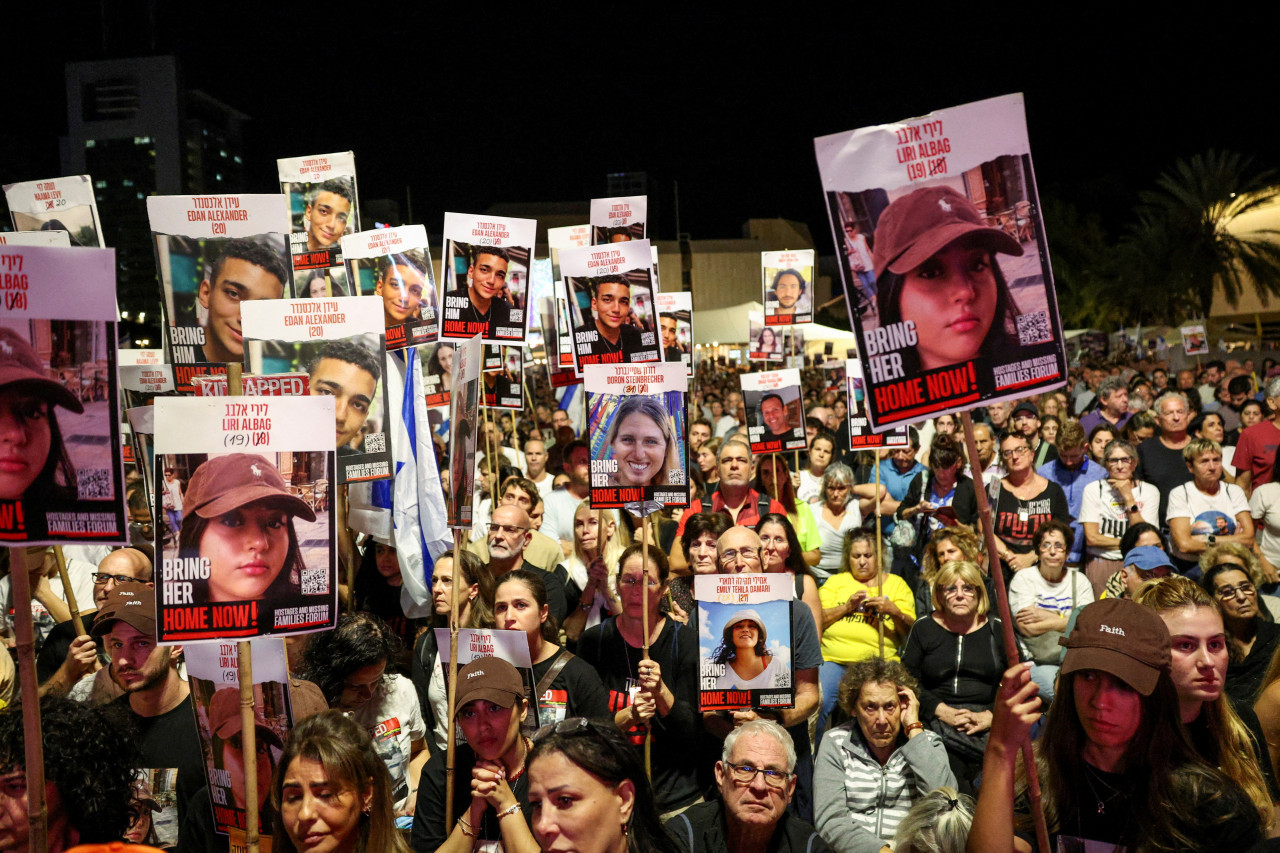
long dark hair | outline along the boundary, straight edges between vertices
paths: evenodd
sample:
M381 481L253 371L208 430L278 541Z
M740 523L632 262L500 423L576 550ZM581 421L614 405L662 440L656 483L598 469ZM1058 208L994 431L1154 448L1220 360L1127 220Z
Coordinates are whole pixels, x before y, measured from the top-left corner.
M271 803L277 813L281 810L283 786L288 769L296 757L314 760L324 768L326 778L336 787L351 788L359 801L367 790L371 793L368 812L360 810L356 853L409 853L409 848L396 828L391 780L385 763L376 752L370 734L361 726L339 711L328 710L308 718L293 728L273 779L271 789ZM283 820L276 820L272 849L284 853L296 853L297 849L288 835Z
M461 574L467 585L478 584L478 595L471 603L467 623L460 626L466 628L491 628L494 624L494 604L496 583L488 564L477 555L469 550L461 550L459 554L461 566ZM431 622L433 627L448 627L448 615L440 616L433 613ZM445 552L436 561L444 559L453 560L453 552ZM459 572L455 566L453 578L457 582Z
M760 494L769 494L764 484L764 468L766 464L772 466L775 487L777 494L776 498L784 508L794 511L796 500L794 489L790 477L790 472L785 462L780 458L780 454L773 454L762 457L758 466L755 479L752 485Z
M286 526L288 545L282 570L263 595L264 600L301 595L301 572L307 568L301 553L293 517L286 512L288 519ZM178 557L183 558L199 558L201 541L213 519L207 519L193 511L185 513L181 523L178 538ZM193 581L196 592L195 600L208 600L208 579L197 579ZM252 501L227 512L236 512L260 502ZM271 503L272 498L265 498L261 502Z
M765 525L771 523L780 525L784 530L788 543L789 553L784 563L786 570L800 576L806 574L812 575L812 571L803 558L803 552L794 527L786 515L775 513L768 513L761 517L754 529L758 535Z
M540 612L547 604L547 591L545 582L538 572L520 568L508 572L498 579L494 588L494 597L496 601L496 591L509 582L521 582L529 589L533 596L535 603ZM555 616L549 612L541 624L540 632L544 640L554 644L558 644L558 626Z
M1016 322L1018 311L1010 295L1002 270L996 260L996 251L990 248L983 248L989 255L990 265L996 284L996 305L992 324L979 352L979 356L989 356L997 358L1017 351L1018 345ZM891 272L886 268L877 281L877 293L876 297L880 328L902 321L901 299L905 275ZM904 369L909 373L917 373L920 369L917 347L906 347L901 350Z
M726 664L736 660L736 649L732 641L731 633L734 626L740 622L749 620L739 620L735 622L726 624L723 629L721 642L712 655L713 662L717 664ZM765 631L761 628L754 650L757 656L763 659L769 659L771 655L766 646Z
M40 472L25 493L31 495L42 501L71 501L77 498L77 477L75 468L67 450L58 421L53 403L46 403L46 417L50 433L50 451Z
M341 699L346 679L353 673L363 668L385 662L389 667L399 660L402 650L402 643L398 635L380 617L368 612L343 613L335 629L318 633L308 645L304 654L305 678L319 687L330 706L336 705ZM382 678L387 679L392 673L387 671Z
M627 779L634 784L635 800L626 835L629 853L678 853L678 848L666 831L657 812L653 792L639 757L639 753L609 721L598 722L581 718L569 718L535 739L533 748L525 762L531 774L536 762L545 755L558 752L575 765L608 786L614 787Z

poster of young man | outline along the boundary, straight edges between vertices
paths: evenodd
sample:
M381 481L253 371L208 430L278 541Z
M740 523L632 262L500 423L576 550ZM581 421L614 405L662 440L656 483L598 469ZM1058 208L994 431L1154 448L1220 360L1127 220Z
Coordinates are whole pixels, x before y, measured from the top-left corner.
M574 351L578 373L587 365L604 364L630 364L660 361L662 356L656 333L656 319L653 314L653 297L651 253L647 239L561 251L561 260L573 333Z
M342 238L342 250L353 291L355 295L375 295L381 299L388 350L434 342L439 336L439 312L434 275L425 227L417 224L356 233Z
M196 708L197 731L206 763L210 802L213 809L215 830L221 834L247 830L247 804L237 647L234 642L189 644L183 649L192 698ZM295 721L288 680L289 676L284 641L275 637L251 640L257 787L260 832L271 831L269 800L271 781L282 754L284 743Z
M193 376L225 372L225 366L214 370L192 368L197 365L243 362L242 303L285 298L291 293L287 249L288 219L283 195L231 195L227 196L151 196L146 199L167 322L166 350L180 391L191 393Z
M355 295L349 283L343 261L342 237L359 231L359 222L354 153L349 151L333 154L277 159L277 167L282 190L288 202L290 223L289 244L296 294L300 299Z
M462 528L467 531L471 529L473 504L479 398L482 363L482 346L479 335L458 344L453 355L453 383L449 401L449 462L451 474L447 508L450 528Z
M528 219L498 218L446 212L444 224L444 250L442 260L443 321L441 339L464 340L479 334L485 343L524 343L527 335L532 259L536 236L536 221Z
M600 245L646 239L647 196L633 196L598 199L592 199L590 205L591 245Z
M653 299L656 307L664 361L684 363L687 376L693 377L693 365L692 294L688 292L664 293L658 292Z
M682 363L658 363L645 365L594 365L584 370L591 466L590 500L593 508L619 507L634 501L657 501L669 506L684 506L688 503L685 404L687 377Z
M1200 324L1179 327L1186 355L1201 355L1208 354L1210 350L1204 325Z
M458 666L460 670L474 660L484 657L492 657L506 661L518 670L525 687L525 698L532 703L530 712L521 728L529 736L542 725L535 710L538 706L533 698L536 685L534 677L527 636L523 631L494 629L460 628L458 635ZM450 661L450 639L448 627L435 629L439 653L436 657L435 666L439 673L438 677L447 684L447 671ZM466 743L460 726L454 730L459 743Z
M116 364L115 253L113 249L6 246L0 246L0 287L5 295L0 313L0 409L6 424L0 443L0 541L6 544L127 543L128 531L125 520L118 378Z
M865 383L862 373L860 360L848 359L845 363L845 377L847 384L847 416L850 441L850 450L875 450L883 448L904 447L911 446L907 426L892 427L880 433L872 433L865 412Z
M523 347L500 347L486 344L484 348L483 385L484 404L486 407L519 410L524 408L524 398L522 381L523 371Z
M244 305L244 332L247 345L245 371L260 376L305 372L309 395L334 398L338 482L347 483L391 478L392 466L389 438L387 391L383 376L385 358L382 315L378 301L358 296L316 300L291 300Z
M1033 394L1065 383L1066 356L1027 134L1022 95L1008 95L890 124L817 138L815 148L850 314L867 377L867 415L874 430ZM868 239L873 263L870 277L866 273L859 236Z
M81 247L105 247L91 176L86 174L45 180L23 182L5 185L4 192L14 227L19 232L66 232L70 245Z
M805 417L802 404L800 371L794 367L780 370L741 375L741 387L748 416L748 433L751 451L756 454L806 449L806 439L804 427Z
M791 611L794 583L790 573L772 574L715 574L694 576L694 597L698 602L699 660L699 711L793 707L795 695L791 664Z
M334 506L334 400L329 397L232 397L215 398L158 398L154 407L156 470L172 470L185 487L175 535L158 542L158 637L164 643L304 633L331 628L336 624L337 594ZM155 492L160 494L165 485L157 480Z
M815 250L794 250L778 252L762 252L763 303L765 307L765 323L770 326L813 322L813 300L812 287L815 265Z

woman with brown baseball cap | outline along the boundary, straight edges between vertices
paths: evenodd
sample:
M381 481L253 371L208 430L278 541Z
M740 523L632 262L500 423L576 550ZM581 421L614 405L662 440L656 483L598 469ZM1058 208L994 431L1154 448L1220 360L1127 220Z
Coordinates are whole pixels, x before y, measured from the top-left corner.
M1043 809L1053 849L1082 849L1115 845L1128 850L1246 851L1264 838L1259 812L1236 783L1202 759L1181 724L1178 694L1171 676L1170 636L1163 620L1152 610L1129 600L1105 599L1082 608L1073 631L1059 642L1066 647L1052 712L1035 746ZM1021 833L1031 833L1030 815L1015 812L1015 794L1026 793L1025 770L1016 766L1019 750L1039 716L1038 688L1029 676L1029 663L1018 663L1005 672L996 700L994 719L984 759L984 779L968 844L968 850L1013 851L1015 825Z
M62 500L74 500L76 496L76 473L64 444L55 411L58 406L77 414L83 413L83 406L74 394L60 383L46 376L43 363L29 342L12 329L0 328L0 500L34 499L47 503Z
M963 195L947 186L923 187L893 201L880 216L875 232L873 257L877 283L876 304L881 328L904 321L914 322L916 345L903 351L904 367L908 373L964 362L985 354L1012 352L1018 347L1014 322L1017 312L995 254L1023 255L1022 245L1004 231L988 226L976 206Z
M316 513L300 498L290 493L276 466L258 454L235 453L208 459L196 469L188 483L178 546L180 558L208 560L208 577L196 583L206 585L207 594L195 594L198 602L246 601L300 594L301 572L305 568L293 522L295 516L314 522Z

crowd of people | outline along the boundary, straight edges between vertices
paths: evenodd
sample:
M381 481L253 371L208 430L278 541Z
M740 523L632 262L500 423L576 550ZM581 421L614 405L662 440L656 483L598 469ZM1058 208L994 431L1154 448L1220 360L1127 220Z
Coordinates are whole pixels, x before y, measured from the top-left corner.
M611 851L996 851L1029 849L1035 840L1029 775L1034 771L1053 849L1249 850L1278 834L1276 761L1280 756L1280 467L1280 371L1214 360L1197 375L1144 363L1125 368L1078 367L1066 389L977 410L971 456L957 417L946 415L911 428L907 447L851 452L845 394L818 368L803 371L807 450L756 456L736 372L700 365L689 400L689 506L664 508L641 523L628 513L589 505L590 448L568 413L536 398L525 416L487 420L477 453L475 523L461 550L433 564L431 615L414 620L401 608L401 566L393 546L364 541L355 586L335 629L287 640L294 727L282 741L264 722L258 739L262 825L280 851L606 850ZM229 850L227 837L213 830L215 801L180 646L156 646L154 555L147 549L64 548L85 634L76 630L50 549L28 548L25 566L34 594L51 850L128 838L183 851ZM695 575L789 573L790 648L769 644L764 619L747 609L713 632L698 624ZM25 758L11 656L0 655L1 848L27 850L27 822L17 806ZM501 658L478 657L459 669L452 720L445 662L433 628L445 627L456 592L461 626L521 631L533 667L530 678ZM765 684L787 669L791 707L700 711L700 645L712 644L730 682ZM151 826L156 797L135 775L140 768L176 768L177 837L164 843ZM239 766L239 719L212 720L227 771ZM446 754L452 732L457 744L450 803ZM981 505L989 506L994 548L982 536ZM1017 759L1027 738L1034 740L1034 767ZM12 634L12 587L0 577ZM1009 627L997 598L1007 586Z

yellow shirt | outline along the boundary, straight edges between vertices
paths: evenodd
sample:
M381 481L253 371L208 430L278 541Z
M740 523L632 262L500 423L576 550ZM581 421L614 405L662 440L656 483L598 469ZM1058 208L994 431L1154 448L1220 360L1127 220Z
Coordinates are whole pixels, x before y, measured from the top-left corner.
M877 656L879 652L878 630L862 613L853 613L829 626L822 634L821 647L824 660L842 663L850 663ZM824 609L840 606L859 591L866 591L869 598L877 595L876 587L858 582L848 570L830 578L820 589L820 600ZM905 614L915 619L914 597L906 582L897 575L885 574L884 579L884 594ZM899 654L898 641L892 632L893 619L886 620L885 633L885 655L887 659L897 659Z

